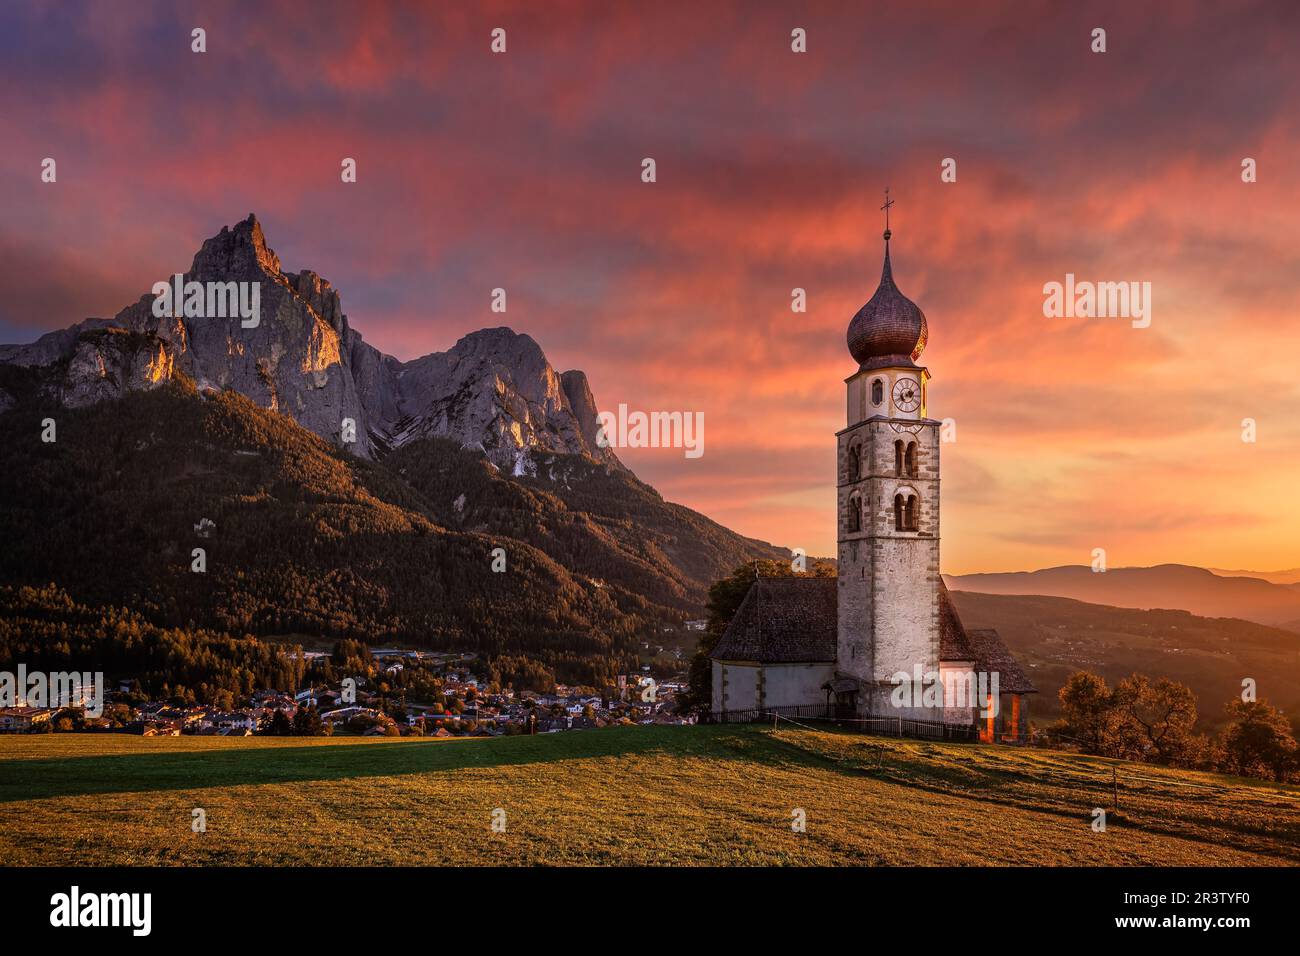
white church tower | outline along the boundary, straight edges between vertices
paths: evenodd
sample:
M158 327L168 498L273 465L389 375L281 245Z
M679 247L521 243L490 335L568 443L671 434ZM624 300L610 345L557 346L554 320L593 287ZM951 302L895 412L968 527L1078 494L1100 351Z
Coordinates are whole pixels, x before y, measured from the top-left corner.
M850 680L836 682L838 687L856 684L856 690L837 694L841 711L851 708L864 715L934 719L933 711L899 709L889 703L898 673L938 671L940 655L940 422L927 417L928 370L916 364L927 342L928 329L924 312L898 290L893 278L890 257L889 201L886 189L883 273L876 292L851 320L847 335L849 351L859 367L847 383L847 427L838 433L838 581L837 672Z
M848 348L858 368L847 380L847 426L837 433L837 498L838 578L797 575L755 579L709 657L712 665L711 720L746 720L827 715L864 731L1022 743L1028 736L1027 696L1037 691L994 629L965 630L940 576L940 447L943 425L928 412L929 371L917 363L928 341L927 317L895 286L890 255L889 201L887 189L884 261L879 287L848 325ZM857 720L864 717L886 718L885 726Z

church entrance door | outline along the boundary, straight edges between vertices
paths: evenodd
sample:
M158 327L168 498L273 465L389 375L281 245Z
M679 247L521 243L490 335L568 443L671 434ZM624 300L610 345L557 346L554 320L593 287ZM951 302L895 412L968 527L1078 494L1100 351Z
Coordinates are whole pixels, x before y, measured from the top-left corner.
M857 717L856 691L836 692L835 713L835 718L841 720L851 719Z

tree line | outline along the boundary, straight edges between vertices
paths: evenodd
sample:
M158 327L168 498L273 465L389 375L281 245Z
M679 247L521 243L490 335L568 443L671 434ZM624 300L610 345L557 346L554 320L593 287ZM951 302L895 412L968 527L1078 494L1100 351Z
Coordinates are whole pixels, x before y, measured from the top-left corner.
M12 668L21 661L30 670L57 671L102 671L110 680L131 682L133 693L141 699L168 700L182 705L209 704L228 709L261 688L291 688L300 685L305 664L297 649L260 641L249 635L238 637L204 628L159 627L132 610L108 606L91 607L74 601L64 589L51 585L44 587L0 587L0 667Z

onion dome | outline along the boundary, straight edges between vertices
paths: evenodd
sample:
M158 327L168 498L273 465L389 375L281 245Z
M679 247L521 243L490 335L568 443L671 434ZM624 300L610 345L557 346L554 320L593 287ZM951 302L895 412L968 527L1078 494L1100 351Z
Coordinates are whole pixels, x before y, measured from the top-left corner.
M899 291L893 280L889 251L890 229L884 231L885 253L881 281L873 296L854 316L848 328L847 341L850 354L864 368L877 368L892 365L912 366L926 346L928 335L927 320L922 310Z

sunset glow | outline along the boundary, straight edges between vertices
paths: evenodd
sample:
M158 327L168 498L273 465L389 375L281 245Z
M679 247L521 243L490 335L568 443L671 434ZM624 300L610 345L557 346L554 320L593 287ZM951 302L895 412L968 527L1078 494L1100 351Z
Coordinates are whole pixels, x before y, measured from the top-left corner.
M1300 566L1300 419L1297 219L1300 215L1300 71L1276 69L1292 55L1300 13L1277 6L1268 19L1204 3L1171 5L1156 19L1127 4L1012 4L1001 18L967 4L898 4L864 18L849 4L557 4L372 8L349 3L275 7L210 3L192 15L134 2L0 11L0 51L20 81L0 85L0 341L22 343L90 316L110 316L189 263L203 239L255 212L286 269L313 268L339 289L350 323L373 345L404 360L448 348L469 331L504 324L534 337L557 370L584 369L600 407L703 412L707 444L698 459L664 447L620 451L627 464L662 493L739 532L820 556L835 552L835 432L844 426L844 379L855 371L844 330L880 279L883 187L891 187L894 279L928 316L929 414L955 420L957 440L943 447L943 570L954 574L1086 563L1100 546L1112 567L1172 562L1260 570ZM1079 280L1151 282L1153 321L1043 317L1045 283ZM209 55L190 57L184 41L196 16L207 27ZM485 38L501 22L510 25L510 56L492 58ZM1104 16L1112 51L1091 56L1087 31ZM791 26L808 29L809 55L789 55ZM58 158L58 184L39 181L42 158ZM339 183L341 158L357 158L357 183ZM509 289L508 314L489 311L494 287ZM793 288L807 289L808 312L790 312ZM656 159L657 183L640 182L642 158ZM940 163L956 158L957 182L940 182ZM1241 162L1257 160L1258 182L1242 183ZM1256 420L1257 442L1242 441L1245 418Z

